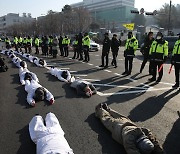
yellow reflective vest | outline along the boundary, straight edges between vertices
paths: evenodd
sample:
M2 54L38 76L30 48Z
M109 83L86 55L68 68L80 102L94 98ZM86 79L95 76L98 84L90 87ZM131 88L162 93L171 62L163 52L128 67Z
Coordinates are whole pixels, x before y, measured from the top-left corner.
M68 38L63 38L62 44L65 45L69 45L70 43L70 39Z
M90 49L90 39L88 35L86 36L82 39L82 45L84 46L88 46Z
M172 56L177 55L175 54L180 54L180 39L176 41L173 49Z

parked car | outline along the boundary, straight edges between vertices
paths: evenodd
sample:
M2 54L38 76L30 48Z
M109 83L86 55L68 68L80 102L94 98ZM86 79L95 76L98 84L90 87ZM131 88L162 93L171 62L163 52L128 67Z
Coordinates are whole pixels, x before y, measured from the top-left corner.
M99 51L100 49L100 45L91 40L90 43L90 51Z

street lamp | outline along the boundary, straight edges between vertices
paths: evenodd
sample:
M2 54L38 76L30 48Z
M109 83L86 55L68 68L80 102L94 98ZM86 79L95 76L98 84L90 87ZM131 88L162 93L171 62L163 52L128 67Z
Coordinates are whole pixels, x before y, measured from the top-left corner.
M170 0L169 15L168 26L168 35L170 35L171 22L171 11L172 5L172 1Z

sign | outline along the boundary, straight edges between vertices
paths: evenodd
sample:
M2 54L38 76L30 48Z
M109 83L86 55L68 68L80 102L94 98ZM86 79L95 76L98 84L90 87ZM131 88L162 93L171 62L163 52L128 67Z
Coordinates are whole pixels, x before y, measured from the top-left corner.
M144 14L145 11L144 8L141 8L140 11L141 14Z
M134 30L134 23L131 23L127 24L123 24L124 27L129 30Z

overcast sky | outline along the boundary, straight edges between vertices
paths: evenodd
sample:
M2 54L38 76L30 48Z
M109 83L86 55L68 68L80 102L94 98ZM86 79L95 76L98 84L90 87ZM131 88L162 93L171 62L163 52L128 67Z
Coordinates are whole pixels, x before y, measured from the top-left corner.
M0 16L6 15L8 13L19 13L21 16L23 12L32 14L32 17L37 17L47 13L48 10L59 11L61 11L62 7L66 4L70 4L78 2L80 2L83 0L27 0L0 0ZM135 7L139 9L142 8L146 9L144 10L147 11L153 11L153 10L161 8L162 5L171 1L169 0L135 0ZM175 4L180 4L180 0L172 0L172 3Z

